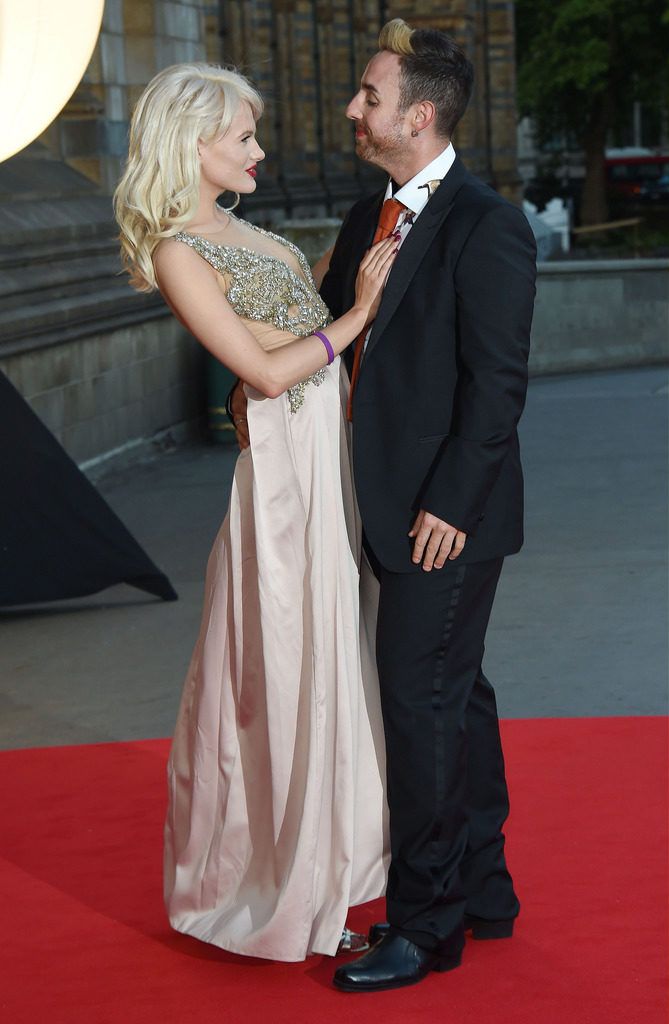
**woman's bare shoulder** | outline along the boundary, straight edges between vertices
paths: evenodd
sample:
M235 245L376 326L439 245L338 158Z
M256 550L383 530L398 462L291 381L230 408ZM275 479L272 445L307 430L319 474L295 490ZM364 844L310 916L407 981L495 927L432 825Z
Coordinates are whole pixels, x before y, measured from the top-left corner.
M216 279L217 275L213 267L190 246L174 238L165 238L159 242L153 252L152 256L155 273L160 287L172 287L187 278L191 285L199 281L204 285Z
M168 267L176 264L181 265L185 265L199 263L204 263L196 252L188 245L176 238L172 237L161 239L153 251L152 257L155 265L158 266Z

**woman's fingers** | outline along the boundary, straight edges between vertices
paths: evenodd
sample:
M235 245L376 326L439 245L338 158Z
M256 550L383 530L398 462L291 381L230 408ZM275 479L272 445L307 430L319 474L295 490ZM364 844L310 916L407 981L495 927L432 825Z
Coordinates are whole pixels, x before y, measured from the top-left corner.
M397 246L396 245L381 256L380 269L387 273L398 252Z
M373 267L380 258L389 253L391 253L396 246L396 241L392 235L387 238L377 243L368 250L360 264L359 269L364 270Z
M384 247L378 249L373 253L369 262L364 270L365 274L368 278L384 282L396 253L396 244L394 240L388 245L384 239L384 242L379 244Z
M377 267L385 264L389 257L393 255L397 246L396 240L392 236L383 240L373 247L371 251L372 258L371 265Z
M360 296L361 300L369 306L369 318L373 319L377 311L384 284L390 272L397 249L397 241L393 236L389 236L369 249L360 264L356 282L356 293Z

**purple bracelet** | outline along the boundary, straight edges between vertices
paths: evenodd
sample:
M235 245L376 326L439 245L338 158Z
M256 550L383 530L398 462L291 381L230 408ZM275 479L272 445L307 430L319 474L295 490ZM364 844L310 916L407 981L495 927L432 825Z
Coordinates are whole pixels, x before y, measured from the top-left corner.
M331 343L324 333L317 330L313 332L313 336L318 337L325 347L328 357L328 366L334 361L335 355Z

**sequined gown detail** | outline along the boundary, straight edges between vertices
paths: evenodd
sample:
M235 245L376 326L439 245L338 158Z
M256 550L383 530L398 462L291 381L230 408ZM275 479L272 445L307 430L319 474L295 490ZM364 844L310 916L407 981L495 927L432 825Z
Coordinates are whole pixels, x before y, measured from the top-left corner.
M361 606L359 602L359 523L356 518L346 430L342 410L347 380L337 361L277 398L270 400L247 386L250 445L237 460L228 511L209 557L201 625L185 683L168 765L169 795L165 834L165 899L171 923L175 929L239 954L295 962L312 953L335 954L349 908L383 894L387 861L387 813L382 782L385 772L378 688L373 656L375 581L364 571ZM184 232L176 236L216 268L230 304L266 350L323 328L329 319L302 252L280 237L245 224L244 243L274 244L273 252L255 250L252 244L222 246Z

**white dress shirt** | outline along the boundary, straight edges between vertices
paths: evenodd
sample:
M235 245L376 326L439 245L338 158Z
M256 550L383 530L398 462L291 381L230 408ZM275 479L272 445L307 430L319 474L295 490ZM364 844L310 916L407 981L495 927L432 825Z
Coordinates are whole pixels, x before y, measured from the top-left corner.
M456 153L450 142L447 147L425 167L393 194L392 187L392 181L389 181L384 199L393 198L405 205L408 209L400 215L396 229L401 236L399 247L408 234L411 227L424 208L430 196L430 191L426 184L431 181L442 180L447 174L455 160Z
M416 175L394 193L392 187L392 178L388 183L384 199L394 198L408 208L400 214L395 231L399 234L398 249L402 245L414 223L426 205L431 193L426 184L431 181L443 180L455 160L456 153L450 142L447 147L425 167L419 171ZM367 332L364 345L366 349L373 324Z

